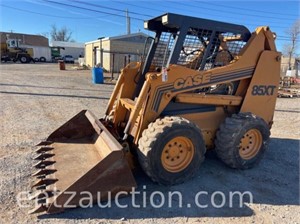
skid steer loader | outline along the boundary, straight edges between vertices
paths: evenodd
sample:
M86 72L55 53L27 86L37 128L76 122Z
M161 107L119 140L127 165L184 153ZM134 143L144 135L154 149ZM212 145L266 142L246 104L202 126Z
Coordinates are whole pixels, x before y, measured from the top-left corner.
M146 57L140 62L132 62L123 69L108 103L105 116L99 119L86 109L82 111L55 131L44 141L39 144L36 167L38 171L32 175L38 180L32 185L34 192L31 197L38 204L30 213L46 212L51 213L64 211L66 205L79 206L83 196L80 192L87 191L93 196L93 200L99 200L97 193L101 194L100 200L105 200L121 191L130 191L136 184L132 171L136 157L144 172L155 182L166 185L179 184L193 177L203 162L207 150L214 149L217 155L224 163L233 168L242 169L250 168L258 163L267 147L272 123L279 81L280 61L281 55L275 48L275 34L270 31L269 27L259 27L252 33L244 26L168 13L144 22L146 29L155 32L155 38L149 37L145 44Z

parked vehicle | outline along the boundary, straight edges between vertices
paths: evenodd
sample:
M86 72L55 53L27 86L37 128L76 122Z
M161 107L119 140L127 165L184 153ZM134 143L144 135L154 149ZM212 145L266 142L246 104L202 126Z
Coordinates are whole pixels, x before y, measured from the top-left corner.
M61 55L61 48L62 50L66 49L62 47L58 47L54 46L55 47L50 47L51 51L51 56L52 62L57 62L59 60L63 60L62 56Z
M202 178L198 171L202 164L207 150L215 150L217 157L231 168L246 169L253 167L260 161L268 147L275 107L280 76L280 63L281 53L276 50L274 33L266 26L257 28L254 32L250 32L245 26L168 13L149 20L144 23L147 29L156 33L155 38L147 38L144 51L148 56L143 56L141 62L132 62L123 68L107 106L104 117L100 118L84 109L60 127L38 145L35 168L39 169L33 175L37 180L32 186L33 191L31 199L36 201L36 206L30 213L46 212L51 213L63 212L65 208L79 206L86 198L81 192L88 192L94 201L105 201L131 191L137 185L132 172L138 162L147 175L155 182L164 185L180 184L197 175Z
M44 62L51 61L51 51L49 47L44 47L37 46L33 47L33 57L36 63L37 62Z
M8 61L12 61L16 62L19 61L22 63L29 63L33 61L36 62L43 62L50 61L51 59L51 55L49 47L31 46L25 44L21 44L20 40L16 39L11 39L7 38L6 43L1 43L1 61L7 62Z
M64 62L67 63L74 63L74 59L73 56L69 55L65 55L63 58Z
M33 55L33 49L31 48L24 48L20 46L17 40L8 39L6 42L1 44L1 61L8 62L6 61L11 61L15 62L19 61L22 63L28 63L34 60L33 59L32 57Z

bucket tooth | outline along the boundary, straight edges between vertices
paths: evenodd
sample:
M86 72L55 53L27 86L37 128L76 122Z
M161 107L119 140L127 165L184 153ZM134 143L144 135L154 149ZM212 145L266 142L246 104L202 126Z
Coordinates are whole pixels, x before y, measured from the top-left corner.
M41 204L36 207L28 211L28 214L32 214L39 213L47 211L47 207Z
M40 149L36 150L38 154L38 161L34 166L39 170L33 174L36 180L32 187L32 197L37 207L29 212L32 214L41 212L54 213L62 212L71 205L73 205L69 207L80 206L84 197L81 192L89 192L92 196L93 201L103 201L110 200L120 192L130 192L136 185L133 174L131 170L124 152L124 148L116 137L110 131L105 124L90 112L84 110L76 115L56 130L48 137L46 141L40 143ZM42 193L50 191L53 195L48 197ZM52 157L47 159L49 153ZM75 196L69 194L76 193Z
M46 198L39 198L41 199L37 199L34 201L38 204L40 204L45 205L46 203Z
M55 154L51 153L42 153L40 154L33 159L36 160L45 160L45 159L53 157Z
M55 194L51 191L38 191L36 192L29 197L30 200L34 200L39 199L49 198L53 196Z
M38 179L45 179L46 177L46 175L40 175L35 177Z
M44 140L46 141L43 141L36 145L37 146L39 146L46 145L44 146L52 144L54 142L50 141Z
M43 184L45 185L38 186L37 185L36 190L45 190L47 186L48 185Z
M46 167L55 163L55 161L47 160L44 160L40 161L33 166L34 167L38 169L42 169Z
M41 179L36 182L32 185L32 188L37 187L44 185L49 186L47 185L54 184L57 180L58 179L46 178L45 179Z
M41 169L32 174L32 176L36 176L47 175L55 173L57 171L54 169Z
M47 147L42 147L37 149L36 152L37 153L42 153L55 149L53 147L49 147L45 146Z

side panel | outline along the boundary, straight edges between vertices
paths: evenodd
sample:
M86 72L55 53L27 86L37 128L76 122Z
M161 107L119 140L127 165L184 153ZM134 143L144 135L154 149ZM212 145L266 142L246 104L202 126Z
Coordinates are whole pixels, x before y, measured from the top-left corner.
M204 139L205 143L207 149L212 149L214 146L214 141L216 132L221 124L223 123L228 114L225 112L223 107L216 107L214 111L208 112L198 113L194 113L179 115L182 117L194 122L201 130L202 135Z
M280 58L281 54L279 52L269 51L264 51L261 55L248 89L241 108L240 112L251 112L263 118L271 126L275 107L280 76Z
M132 99L133 94L136 87L136 80L138 79L139 75L140 63L134 62L132 62L126 66L122 71L109 101L106 111L106 115L108 115L113 109L115 110L115 114L113 122L116 126L117 125L125 119L127 112L126 108L125 108L121 106L119 101L117 100L120 98L127 98Z

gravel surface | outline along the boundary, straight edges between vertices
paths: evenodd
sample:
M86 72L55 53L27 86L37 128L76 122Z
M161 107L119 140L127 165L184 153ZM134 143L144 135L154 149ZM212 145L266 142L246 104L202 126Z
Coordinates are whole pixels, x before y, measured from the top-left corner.
M269 149L260 164L252 169L243 171L231 169L222 164L212 153L208 153L207 157L196 178L181 185L167 187L154 184L139 170L134 173L141 193L136 196L136 203L142 208L135 208L131 203L132 197L123 198L119 202L123 205L129 205L126 209L118 208L116 204L112 202L111 208L100 208L96 206L89 208L70 209L61 214L47 215L27 215L29 208L20 208L17 203L17 195L21 192L30 190L32 168L35 145L66 121L83 109L89 109L98 117L103 116L104 110L114 86L111 84L95 85L91 83L91 71L83 71L75 70L68 66L66 71L59 71L57 64L0 64L0 70L0 160L0 223L151 223L296 223L300 223L299 194L299 155L300 99L285 99L279 98L277 102ZM160 191L166 196L171 192L177 191L182 193L182 209L178 197L171 197L172 209L166 201L160 209L150 206L142 207L145 198L147 206L152 198L157 206L162 202L161 196L151 197L154 191ZM230 206L230 191L251 192L253 199L252 204L249 197L244 197L244 203L240 207L238 198L234 198ZM197 202L203 205L207 204L206 208L199 207L195 201L196 194L201 191L206 191L209 195L202 195ZM225 196L225 201L220 194L215 197L212 204L212 194L217 191L221 191ZM225 202L223 208L214 208L213 203L219 205ZM33 202L23 201L22 205L32 206Z

